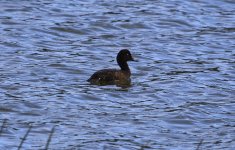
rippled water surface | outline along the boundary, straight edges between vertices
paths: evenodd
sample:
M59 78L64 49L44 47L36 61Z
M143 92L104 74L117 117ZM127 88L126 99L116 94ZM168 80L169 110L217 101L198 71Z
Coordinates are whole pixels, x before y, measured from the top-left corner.
M35 1L13 1L1 0L0 5L0 115L0 149L43 149L48 146L52 150L72 149L91 150L91 149L126 150L160 149L165 150L223 149L230 150L235 149L235 0L170 0L134 0L130 1L120 0L105 1L101 0L74 1L62 1L58 0L48 1L39 0ZM129 48L137 62L129 63L132 73L132 86L124 88L116 86L101 86L91 85L85 81L97 70L105 68L118 68L115 58L118 51L123 48Z

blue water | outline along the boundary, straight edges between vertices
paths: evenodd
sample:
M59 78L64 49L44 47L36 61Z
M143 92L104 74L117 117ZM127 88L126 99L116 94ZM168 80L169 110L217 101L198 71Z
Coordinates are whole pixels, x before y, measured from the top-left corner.
M52 133L49 149L74 149L89 150L93 149L122 150L171 150L221 150L233 150L235 146L235 22L235 2L231 0L191 0L187 1L179 0L148 0L144 1L136 0L128 1L122 0L102 1L93 0L81 1L61 1L57 0L47 1L40 0L34 1L13 1L1 0L0 5L0 98L0 149L17 149L22 141L21 149L44 149L51 133ZM118 68L115 57L118 51L124 48L130 49L133 56L138 62L129 63L132 73L132 82L130 87L121 87L113 85L107 86L91 85L85 81L97 70L107 68ZM25 139L22 140L30 126L32 127Z

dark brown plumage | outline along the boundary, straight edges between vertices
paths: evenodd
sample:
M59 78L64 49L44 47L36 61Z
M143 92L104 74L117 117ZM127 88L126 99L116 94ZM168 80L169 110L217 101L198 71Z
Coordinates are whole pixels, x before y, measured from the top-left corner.
M122 70L114 69L106 69L100 70L94 73L87 81L93 84L99 84L103 85L110 84L116 84L116 82L123 82L130 81L131 72L127 63L127 61L131 61L135 60L133 59L131 54L129 50L125 49L121 50L120 50L116 58L117 62L121 69Z

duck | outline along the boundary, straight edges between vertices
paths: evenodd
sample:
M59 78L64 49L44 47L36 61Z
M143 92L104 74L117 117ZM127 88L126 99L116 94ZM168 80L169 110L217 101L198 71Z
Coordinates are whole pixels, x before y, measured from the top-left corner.
M131 72L127 62L130 61L134 61L134 60L129 50L127 49L123 49L119 51L116 58L117 64L119 65L120 69L103 69L96 72L92 75L91 76L87 81L91 83L91 84L106 85L120 83L120 82L125 83L130 83L131 79L130 80Z

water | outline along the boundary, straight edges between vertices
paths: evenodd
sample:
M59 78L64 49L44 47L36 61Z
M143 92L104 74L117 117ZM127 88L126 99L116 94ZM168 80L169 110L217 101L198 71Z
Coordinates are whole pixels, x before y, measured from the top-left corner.
M185 150L198 149L221 149L232 150L235 146L235 35L235 2L231 0L192 0L188 1L178 0L168 1L164 0L128 1L123 0L103 1L90 0L86 1L61 1L57 0L49 1L11 1L1 0L0 5L0 71L0 97L0 124L1 128L0 139L0 149L17 149L30 126L33 126L22 145L22 149L44 149L53 126L55 128L48 149L110 149L114 150L169 149ZM132 87L125 88L114 86L101 86L89 85L86 81L93 72L105 68L117 68L115 58L118 51L123 48L129 48L137 62L129 63L132 73Z

